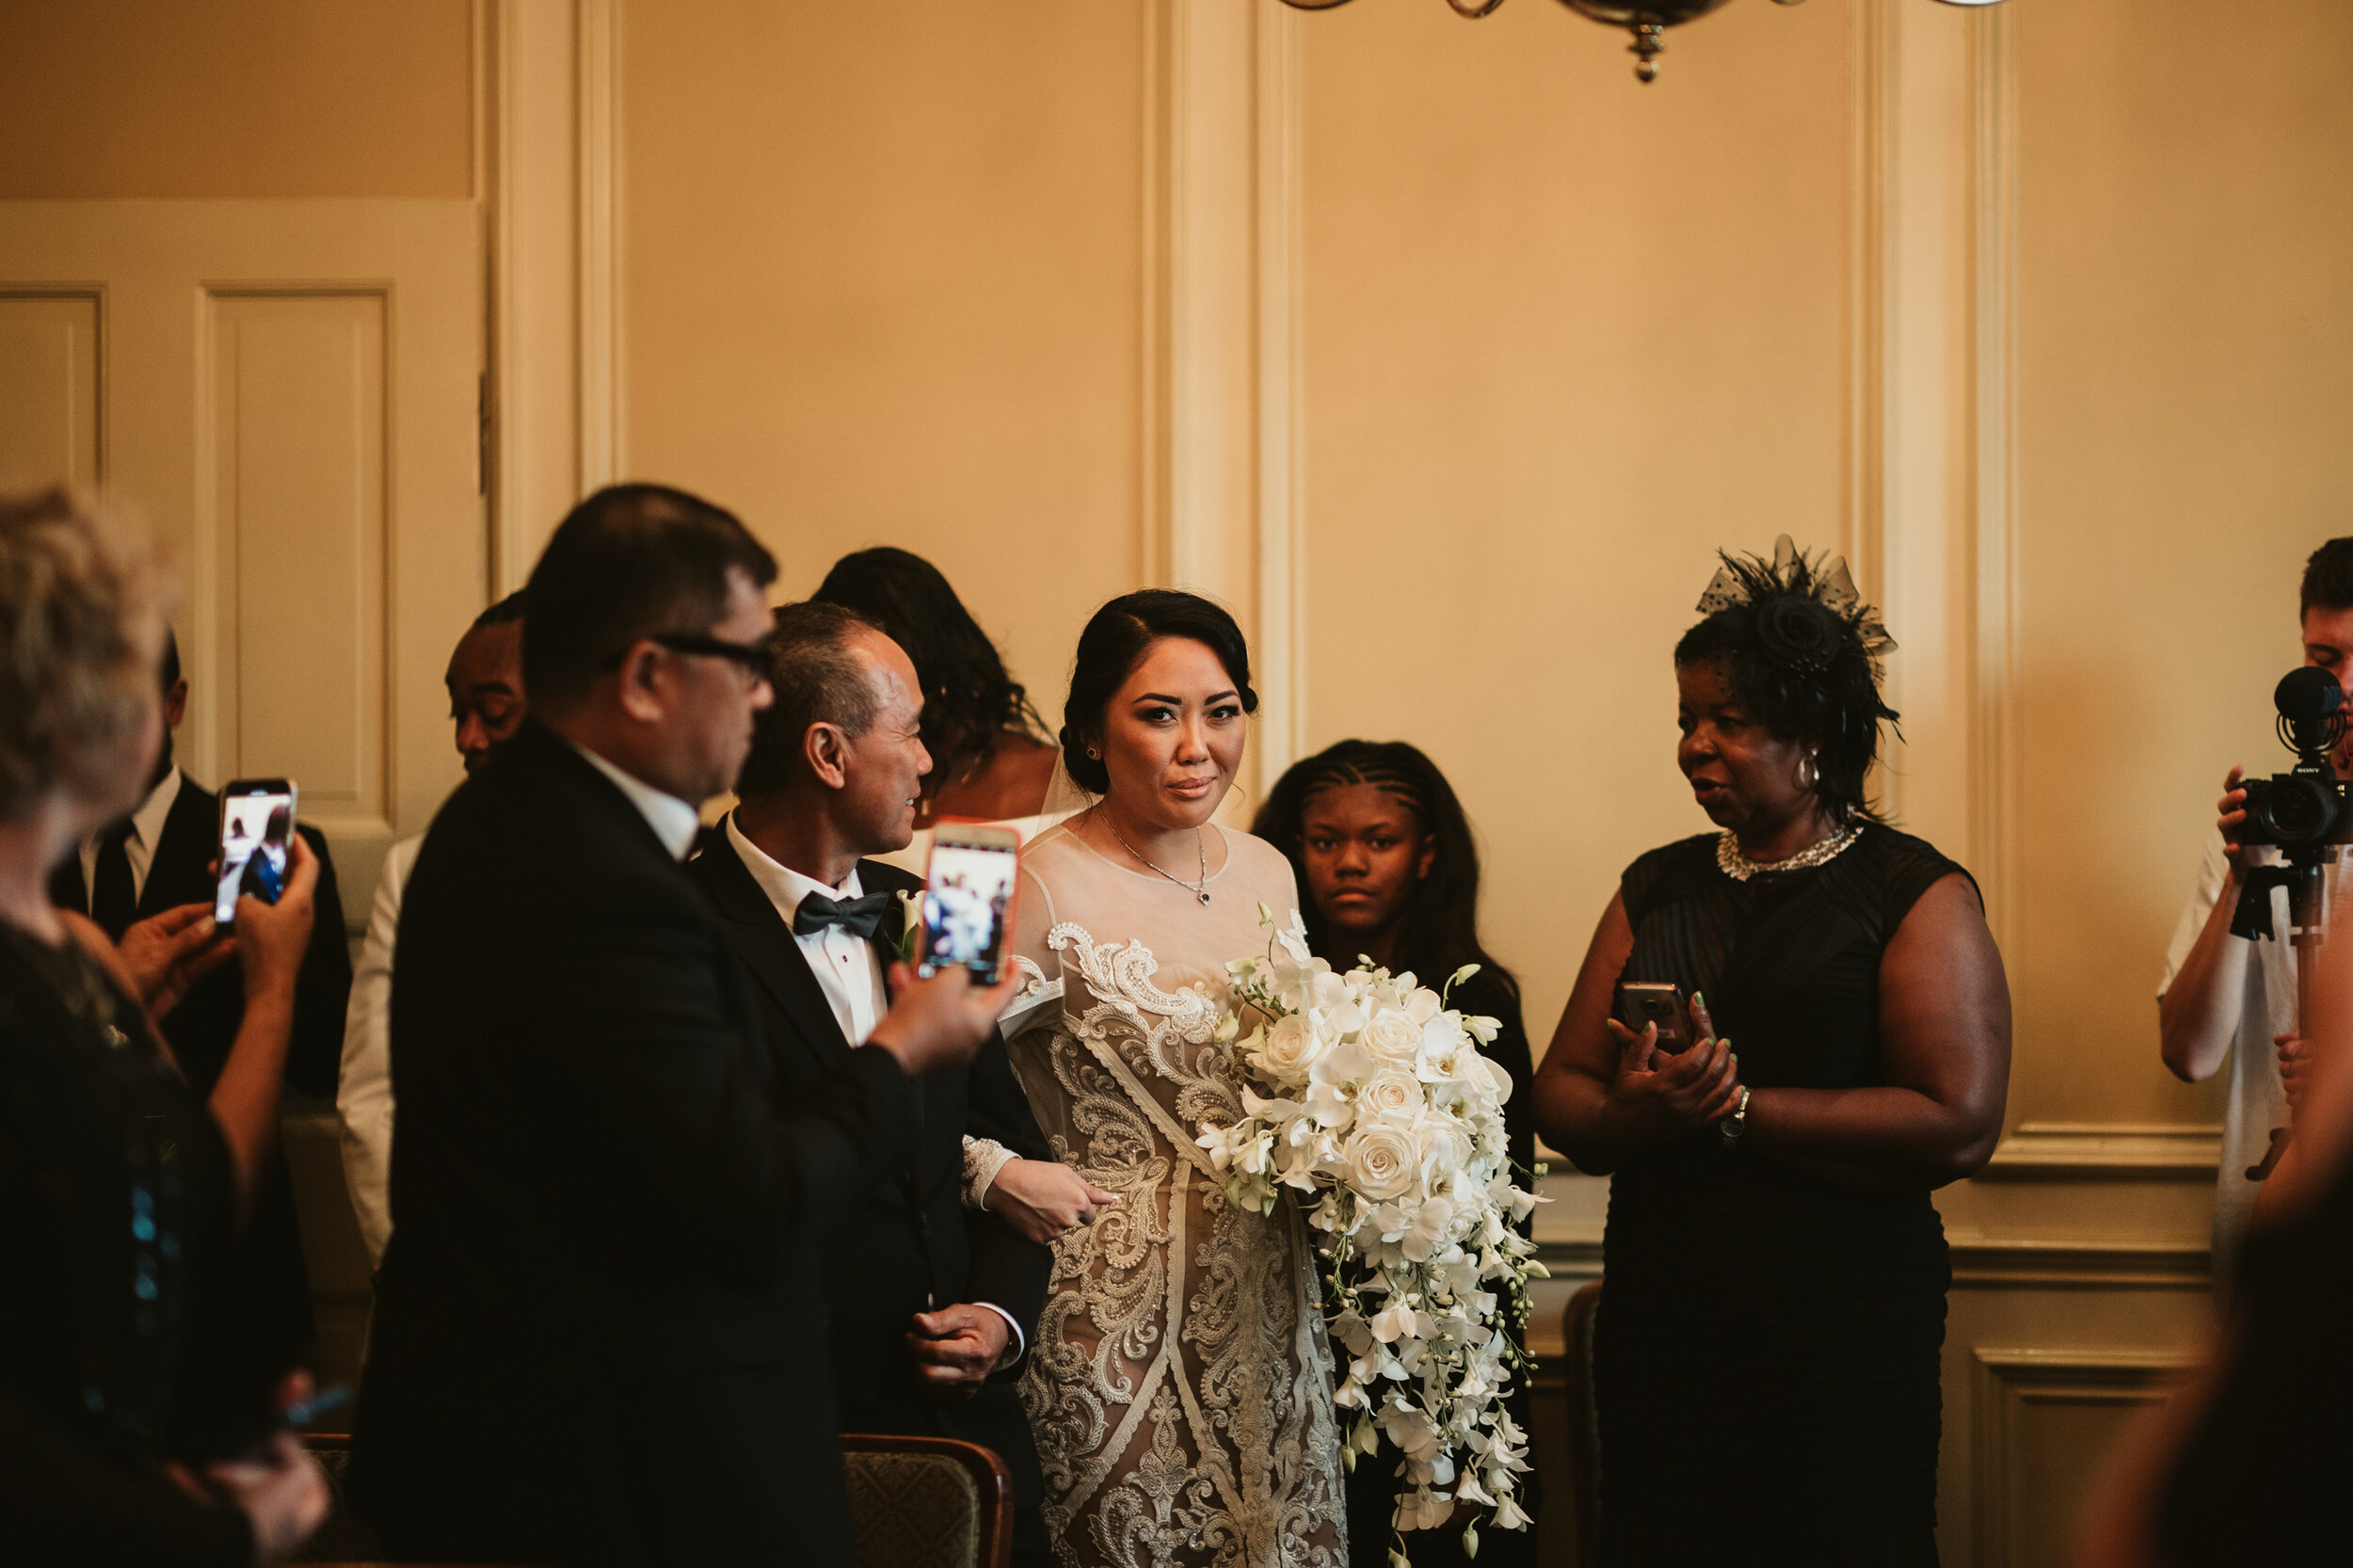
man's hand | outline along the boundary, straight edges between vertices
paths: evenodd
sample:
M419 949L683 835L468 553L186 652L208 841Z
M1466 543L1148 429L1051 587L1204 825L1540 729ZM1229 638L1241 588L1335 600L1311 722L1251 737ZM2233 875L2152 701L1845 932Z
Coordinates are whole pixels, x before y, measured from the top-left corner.
M209 904L198 902L168 909L127 927L118 947L123 962L137 981L139 992L152 1016L159 1019L169 1014L195 983L228 960L234 953L232 939L216 929Z
M2246 806L2247 792L2243 786L2245 771L2242 765L2233 765L2226 776L2224 793L2217 802L2217 827L2221 835L2228 862L2234 872L2244 869L2245 850L2240 841L2247 818Z
M2274 1036L2279 1060L2279 1072L2288 1106L2292 1113L2299 1109L2305 1090L2310 1080L2313 1064L2308 1044L2298 1032L2292 1032Z
M997 986L975 988L968 971L960 967L945 969L927 980L916 980L909 966L899 962L888 972L893 1005L870 1036L868 1044L890 1052L907 1077L917 1077L935 1068L968 1062L992 1032L1020 983L1010 966Z
M970 1399L998 1367L1011 1336L1006 1320L991 1308L957 1303L937 1312L915 1315L913 1321L920 1332L906 1336L925 1390L934 1399L945 1400Z

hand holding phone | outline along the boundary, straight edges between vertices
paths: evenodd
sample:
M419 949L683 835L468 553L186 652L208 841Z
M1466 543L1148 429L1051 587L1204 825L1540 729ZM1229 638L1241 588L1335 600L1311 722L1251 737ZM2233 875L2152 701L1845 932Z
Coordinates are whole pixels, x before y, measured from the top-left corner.
M252 778L233 780L222 788L214 918L222 930L233 928L237 899L248 892L272 905L281 897L291 872L296 799L296 786L285 778Z
M1656 1048L1662 1053L1676 1054L1688 1048L1694 1041L1689 1012L1678 984L1626 982L1618 985L1618 1019L1638 1035L1649 1025L1657 1027Z
M1018 869L1018 838L1011 829L970 824L947 824L936 829L922 904L924 932L918 975L926 979L952 967L969 970L975 985L995 986L1003 973L1005 946Z

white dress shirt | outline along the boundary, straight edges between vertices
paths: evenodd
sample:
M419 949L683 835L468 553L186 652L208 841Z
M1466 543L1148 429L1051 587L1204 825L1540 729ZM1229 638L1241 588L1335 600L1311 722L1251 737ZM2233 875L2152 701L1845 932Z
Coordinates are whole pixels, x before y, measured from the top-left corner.
M336 1102L342 1128L342 1153L346 1183L372 1266L379 1265L392 1231L389 1183L394 1109L389 1053L389 1029L395 940L405 888L423 840L422 835L395 842L386 854L350 993Z
M888 1005L883 968L873 943L856 936L838 924L827 924L817 931L793 936L847 1041L854 1048L865 1045ZM728 840L791 931L799 904L813 892L837 902L863 896L862 883L855 867L838 887L830 887L777 862L742 833L731 811L724 826ZM997 1313L1008 1325L1008 1341L998 1366L1007 1366L1019 1358L1027 1341L1021 1326L1010 1312L994 1303L973 1303Z
M696 807L639 779L591 750L567 739L566 743L607 777L630 799L674 858L682 860L693 846L699 830L699 815Z
M873 944L837 924L793 938L825 995L846 1042L854 1048L865 1045L888 1005L883 969ZM837 902L864 896L862 885L855 866L840 887L834 888L776 861L740 832L732 812L726 820L726 836L790 929L801 902L814 892Z
M159 837L183 783L183 774L175 763L130 816L132 829L123 845L131 872L135 904L143 892ZM78 852L86 897L95 899L95 869L100 848L98 835L85 839Z

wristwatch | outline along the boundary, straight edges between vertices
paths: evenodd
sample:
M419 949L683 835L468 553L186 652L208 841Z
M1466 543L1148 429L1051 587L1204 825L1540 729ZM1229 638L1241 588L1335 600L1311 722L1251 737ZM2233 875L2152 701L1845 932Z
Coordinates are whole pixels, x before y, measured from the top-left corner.
M1732 1112L1717 1124L1726 1150L1737 1150L1740 1139L1745 1131L1746 1117L1751 1093L1750 1089L1744 1086Z

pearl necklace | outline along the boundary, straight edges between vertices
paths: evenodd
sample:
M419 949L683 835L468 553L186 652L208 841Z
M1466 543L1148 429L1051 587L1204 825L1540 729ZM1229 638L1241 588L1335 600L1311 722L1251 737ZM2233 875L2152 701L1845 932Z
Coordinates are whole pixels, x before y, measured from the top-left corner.
M1756 874L1796 871L1819 866L1835 857L1858 840L1865 824L1857 822L1835 835L1784 859L1767 862L1753 861L1740 852L1736 833L1726 830L1720 838L1717 848L1717 864L1722 872L1735 881L1745 882Z

